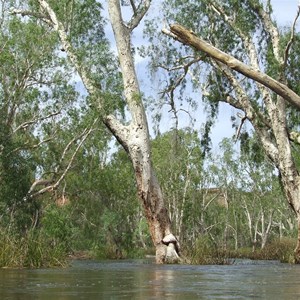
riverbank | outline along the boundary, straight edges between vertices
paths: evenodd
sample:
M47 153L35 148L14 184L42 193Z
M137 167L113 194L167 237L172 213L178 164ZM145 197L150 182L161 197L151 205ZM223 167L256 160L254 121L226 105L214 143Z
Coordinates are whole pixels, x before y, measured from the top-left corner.
M49 244L49 241L40 235L28 234L25 238L19 239L13 236L2 236L0 246L0 268L40 268L63 267L68 266L71 260L98 260L115 259L119 260L144 258L148 256L155 256L155 248L143 249L136 249L124 251L106 246L102 248L98 248L90 250L68 250L65 244ZM269 260L275 260L286 263L294 263L294 255L295 239L287 238L270 242L262 249L245 248L233 249L223 247L213 244L211 240L207 239L205 236L197 240L193 247L189 247L182 250L183 263L197 265L220 265L231 264L234 259Z

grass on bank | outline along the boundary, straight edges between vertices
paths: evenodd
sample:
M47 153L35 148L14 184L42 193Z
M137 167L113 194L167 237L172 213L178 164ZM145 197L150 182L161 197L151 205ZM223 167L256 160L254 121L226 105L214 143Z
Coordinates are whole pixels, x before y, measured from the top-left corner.
M216 246L208 237L200 237L196 242L193 248L185 253L187 258L188 256L188 261L193 264L229 264L236 259L268 260L277 260L284 263L294 263L294 250L296 243L295 239L289 238L284 238L280 240L274 240L270 242L262 249L258 248L254 250L250 247L246 248L242 248L235 250L225 250L221 247Z
M0 228L0 268L25 268L58 267L63 267L67 265L71 253L74 255L70 258L89 259L114 259L137 258L145 258L147 254L154 255L154 249L135 249L121 250L112 245L108 245L95 246L91 249L78 251L75 250L71 252L69 247L66 244L50 239L42 232L38 232L29 231L21 238L6 231ZM183 256L186 257L185 263L198 264L230 264L237 258L242 259L265 260L277 260L287 263L294 263L294 257L295 239L286 238L268 243L264 249L257 249L253 252L251 248L243 248L236 250L225 250L221 247L218 247L206 236L198 238L194 246L187 251L183 251Z
M57 266L60 267L65 266L67 262L67 252L65 246L61 244L54 245L52 240L47 239L42 233L36 233L29 230L22 238L4 231L0 229L0 268L30 268L53 267Z

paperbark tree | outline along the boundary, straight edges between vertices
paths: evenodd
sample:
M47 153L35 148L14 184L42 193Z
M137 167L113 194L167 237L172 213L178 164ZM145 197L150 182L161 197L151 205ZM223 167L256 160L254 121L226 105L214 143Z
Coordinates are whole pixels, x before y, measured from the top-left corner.
M63 24L65 20L60 20L56 12L50 5L50 1L38 0L40 10L38 14L42 14L42 19L48 23L58 34L62 47L67 54L72 64L76 69L85 87L91 98L98 104L101 117L104 123L124 148L128 154L132 162L136 179L139 198L144 209L144 213L148 222L153 243L156 249L156 263L162 263L179 259L179 245L178 241L171 232L171 223L164 202L160 186L152 166L148 126L137 77L135 72L134 61L131 49L131 36L132 32L138 25L149 8L151 1L146 0L139 3L139 5L135 5L134 1L130 1L133 12L133 16L129 22L125 22L122 17L120 0L108 0L110 21L113 28L115 37L123 80L124 92L124 97L131 116L131 120L128 125L123 125L114 115L109 115L105 112L106 102L105 93L110 92L101 89L92 78L90 71L82 62L74 49L67 31Z
M270 2L264 5L259 1L245 1L244 5L248 7L250 12L248 16L252 17L251 21L257 23L246 26L243 22L246 18L238 7L231 4L227 7L217 1L205 1L207 11L211 13L208 18L214 15L215 20L221 20L224 31L229 32L236 37L236 44L232 41L228 51L232 51L233 55L222 51L201 37L201 28L197 28L198 33L177 24L170 25L170 29L164 29L163 32L183 44L191 47L195 50L207 55L206 61L214 68L215 72L224 77L223 86L219 84L220 96L219 101L223 101L244 112L244 120L250 121L254 128L263 148L268 156L278 169L287 200L295 213L298 224L298 240L295 252L295 262L300 263L300 180L299 171L295 163L295 157L292 150L293 142L298 135L291 132L292 126L289 122L292 114L300 108L300 97L293 89L298 87L292 84L297 77L296 73L291 75L292 66L297 62L297 55L292 56L295 44L299 39L295 32L295 25L299 15L300 6L290 32L284 36L280 32L276 24L272 19L271 14ZM244 81L248 82L245 78L252 79L252 88L247 87ZM269 48L261 52L262 45ZM256 90L256 97L250 93ZM233 10L229 16L229 7ZM216 42L222 39L216 37ZM214 35L213 28L210 35ZM257 40L258 34L262 34Z

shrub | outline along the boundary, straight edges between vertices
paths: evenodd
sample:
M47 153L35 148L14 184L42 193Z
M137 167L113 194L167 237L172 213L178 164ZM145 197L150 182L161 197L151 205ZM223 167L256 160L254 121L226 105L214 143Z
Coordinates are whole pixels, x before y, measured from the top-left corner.
M209 236L205 235L198 238L195 243L191 250L192 251L187 251L188 261L189 261L193 264L228 264L229 262L224 252L219 249L213 242Z
M49 242L41 232L32 230L28 231L23 237L13 234L7 230L2 228L0 231L0 267L13 268L21 268L25 267L30 268L60 266L66 265L66 254L65 248L59 247L49 247Z

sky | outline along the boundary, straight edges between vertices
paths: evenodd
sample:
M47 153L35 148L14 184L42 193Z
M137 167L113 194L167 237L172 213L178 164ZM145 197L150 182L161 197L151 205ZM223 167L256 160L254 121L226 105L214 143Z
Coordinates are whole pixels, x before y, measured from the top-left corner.
M231 117L232 115L236 115L237 111L229 105L223 102L220 107L218 120L216 122L211 135L213 146L213 150L217 152L218 145L224 137L230 137L234 135L236 131L232 128ZM273 7L273 14L280 26L291 26L295 18L300 0L271 0ZM157 98L155 94L159 87L146 75L146 69L147 61L138 56L136 58L136 68L142 91L149 95L150 94ZM133 36L133 44L137 46L143 45L147 42L143 39L142 26L135 29ZM199 108L195 116L197 120L195 129L199 129L205 121L206 117L201 105L201 97L199 97ZM170 117L163 119L160 127L162 131L169 130L174 124L174 120ZM182 113L180 116L180 120L179 125L182 127L189 125L189 118ZM159 0L155 0L150 9L149 14L151 14ZM112 30L108 25L108 36L113 37ZM148 118L150 130L153 133L152 129L153 125L150 118ZM251 125L244 123L247 129L251 128ZM129 8L127 13L130 13Z

